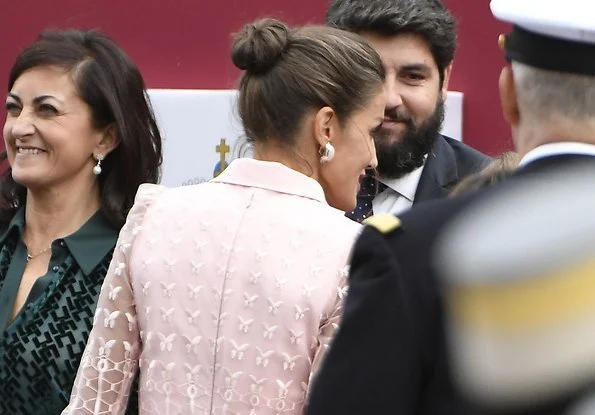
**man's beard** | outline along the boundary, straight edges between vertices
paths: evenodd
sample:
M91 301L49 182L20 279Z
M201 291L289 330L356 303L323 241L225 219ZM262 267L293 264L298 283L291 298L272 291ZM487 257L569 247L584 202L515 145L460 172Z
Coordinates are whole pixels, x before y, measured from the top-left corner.
M376 137L375 141L378 163L377 170L380 177L392 179L400 178L423 165L426 155L431 151L435 138L439 133L443 123L445 110L443 100L440 99L437 103L432 115L418 126L415 125L411 116L397 109L385 112L385 117L391 120L406 123L406 128L402 137L398 138L393 137L393 132L387 129L381 128Z

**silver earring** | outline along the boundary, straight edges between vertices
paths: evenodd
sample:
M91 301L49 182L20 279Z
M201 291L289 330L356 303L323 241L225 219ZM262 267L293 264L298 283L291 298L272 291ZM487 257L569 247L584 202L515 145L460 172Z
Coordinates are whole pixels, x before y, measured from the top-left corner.
M95 157L97 162L92 171L94 175L98 176L99 175L103 172L102 171L101 163L104 158L102 155L98 155Z
M324 147L324 149L320 158L320 163L327 163L331 161L334 158L335 154L335 149L333 145L329 142L327 142Z

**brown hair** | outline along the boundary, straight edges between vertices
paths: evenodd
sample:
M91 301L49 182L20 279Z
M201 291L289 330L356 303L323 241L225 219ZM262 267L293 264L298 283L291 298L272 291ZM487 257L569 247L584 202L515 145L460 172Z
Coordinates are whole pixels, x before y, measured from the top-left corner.
M519 155L514 152L506 152L493 160L483 169L466 177L457 184L450 192L450 196L456 196L490 186L503 180L516 170L520 161Z
M295 137L307 112L329 106L336 112L339 122L344 123L355 110L365 107L382 87L384 79L384 71L379 55L359 35L323 26L308 26L292 30L278 20L264 19L245 26L235 37L232 50L232 60L237 67L245 71L241 79L239 89L239 111L248 143L261 142L273 139L288 147L293 147Z

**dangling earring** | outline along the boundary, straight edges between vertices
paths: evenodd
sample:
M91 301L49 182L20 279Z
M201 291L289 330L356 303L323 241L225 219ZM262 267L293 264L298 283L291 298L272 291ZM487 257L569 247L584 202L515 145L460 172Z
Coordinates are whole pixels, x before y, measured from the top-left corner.
M329 142L327 142L324 147L323 151L321 147L321 152L320 163L324 164L329 162L334 158L335 154L335 149L333 145Z
M104 158L103 155L98 155L95 157L97 162L92 171L94 175L98 176L99 175L103 172L102 171L101 163Z

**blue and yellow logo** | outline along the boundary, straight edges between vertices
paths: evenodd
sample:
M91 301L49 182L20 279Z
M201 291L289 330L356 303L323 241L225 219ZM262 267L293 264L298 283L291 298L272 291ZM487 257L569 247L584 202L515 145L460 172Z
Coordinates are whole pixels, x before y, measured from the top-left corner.
M223 137L220 141L219 145L216 146L216 153L220 154L220 159L215 166L213 174L214 179L220 174L227 168L228 164L226 160L226 154L230 152L230 148L227 144L225 139Z

